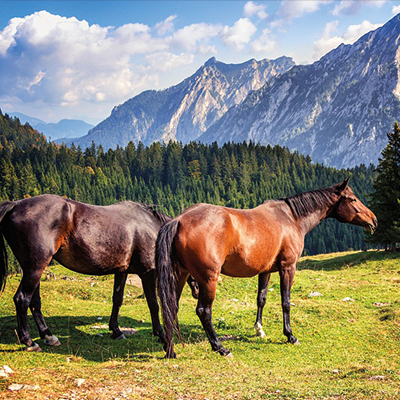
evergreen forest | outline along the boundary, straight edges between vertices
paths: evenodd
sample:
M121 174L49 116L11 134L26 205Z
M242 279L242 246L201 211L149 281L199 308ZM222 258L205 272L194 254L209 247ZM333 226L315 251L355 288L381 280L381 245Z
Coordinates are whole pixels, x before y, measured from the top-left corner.
M350 186L365 205L373 189L374 167L362 165L352 169L340 170L312 163L311 158L278 146L264 146L252 143L228 144L219 147L216 143L209 145L194 142L184 145L174 142L166 144L154 143L148 147L130 142L126 147L107 151L93 143L90 148L70 147L47 142L45 137L26 124L22 125L17 118L12 118L0 111L0 201L11 200L48 193L56 194L87 203L102 205L128 200L159 206L159 210L171 216L175 216L194 203L204 202L238 208L253 208L266 200L284 197L305 191L331 186L350 176ZM333 220L326 220L307 235L304 253L310 255L323 253L365 248L363 228L338 223Z

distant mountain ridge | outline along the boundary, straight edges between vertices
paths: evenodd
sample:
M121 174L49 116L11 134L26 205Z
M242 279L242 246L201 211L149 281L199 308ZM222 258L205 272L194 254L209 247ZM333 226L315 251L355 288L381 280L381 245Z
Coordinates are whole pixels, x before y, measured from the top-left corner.
M210 126L229 110L228 109L244 100L251 91L256 90L269 83L278 76L293 67L294 63L292 59L287 57L282 57L275 60L266 60L257 61L253 59L241 64L227 64L217 61L214 57L210 59L191 76L179 84L164 90L157 91L153 90L145 91L113 109L111 115L91 130L87 136L74 140L74 144L84 147L90 145L92 141L106 148L113 148L127 145L130 140L137 144L141 140L146 146L155 141L162 141L177 140L186 143L192 140L196 140Z
M93 128L94 126L85 122L81 120L69 119L63 119L56 123L48 123L40 119L26 115L22 113L16 112L10 112L9 115L12 116L17 117L21 122L23 124L27 123L37 130L45 135L47 139L55 140L59 139L72 138L79 137L87 134L89 130Z
M386 143L386 133L391 130L394 122L400 118L400 24L398 15L382 27L363 36L353 45L341 45L311 65L297 66L281 76L270 86L251 93L243 103L231 109L198 139L207 143L215 142L222 143L229 141L238 142L251 140L263 144L280 144L304 154L310 154L313 160L337 167L350 167L361 164L377 163L380 153Z

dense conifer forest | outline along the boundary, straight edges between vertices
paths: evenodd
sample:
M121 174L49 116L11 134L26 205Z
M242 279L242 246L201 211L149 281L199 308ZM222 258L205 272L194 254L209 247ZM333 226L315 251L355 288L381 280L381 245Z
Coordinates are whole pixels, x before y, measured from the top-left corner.
M126 148L104 151L102 147L94 144L89 148L84 149L48 143L45 137L26 124L22 125L17 118L12 118L0 112L0 200L14 200L46 193L57 194L84 202L101 205L127 200L157 205L161 211L173 216L195 203L204 202L238 208L254 208L265 200L279 198L305 191L330 186L351 175L350 185L361 200L366 203L372 188L374 174L372 166L367 167L363 165L352 169L339 170L312 163L310 158L277 146L262 146L254 143L226 144L220 147L215 143L210 145L195 143L184 145L174 142L166 144L155 143L148 147L131 143ZM306 236L305 255L365 248L364 235L362 228L342 224L328 219Z

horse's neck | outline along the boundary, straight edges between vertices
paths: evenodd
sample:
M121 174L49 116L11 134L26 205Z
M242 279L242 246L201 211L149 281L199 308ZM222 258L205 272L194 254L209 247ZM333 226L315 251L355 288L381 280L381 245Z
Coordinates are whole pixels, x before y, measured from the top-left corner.
M297 220L298 223L302 229L304 236L313 229L325 219L328 217L329 209L328 205L326 208L322 208L322 209L311 212L306 216L298 217Z

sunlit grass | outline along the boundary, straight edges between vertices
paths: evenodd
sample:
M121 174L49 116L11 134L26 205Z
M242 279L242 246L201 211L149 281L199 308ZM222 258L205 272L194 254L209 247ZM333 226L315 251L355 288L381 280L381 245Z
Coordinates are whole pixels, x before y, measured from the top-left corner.
M137 329L137 333L124 341L112 341L106 327L111 309L112 277L100 278L77 275L58 266L50 268L57 276L57 281L42 281L43 312L50 328L61 340L62 346L55 348L43 348L42 354L21 352L15 333L16 321L12 296L19 284L19 277L10 277L0 303L0 366L7 365L17 372L6 379L0 379L0 392L10 398L77 398L100 399L121 398L156 399L400 399L400 274L399 255L382 252L354 252L302 258L292 291L291 321L294 334L301 342L300 346L288 345L283 335L278 273L272 276L264 316L265 340L255 338L253 326L256 312L257 279L236 279L224 277L219 284L213 310L213 320L218 335L225 338L224 345L232 351L234 359L224 358L212 352L195 312L196 302L186 287L180 305L179 318L185 346L175 340L178 360L165 360L161 345L153 338L148 309L140 289L128 285L119 325ZM6 389L12 382L40 385L38 390L11 393ZM40 343L36 328L30 317L31 334ZM310 291L319 291L323 296L309 297ZM86 380L79 388L75 382L78 377ZM75 277L73 281L60 279L64 276Z

